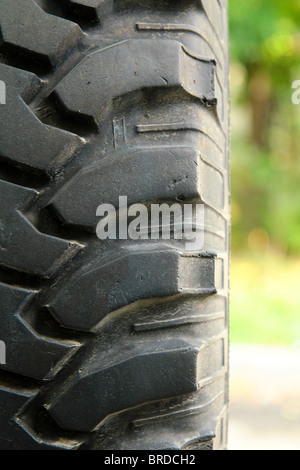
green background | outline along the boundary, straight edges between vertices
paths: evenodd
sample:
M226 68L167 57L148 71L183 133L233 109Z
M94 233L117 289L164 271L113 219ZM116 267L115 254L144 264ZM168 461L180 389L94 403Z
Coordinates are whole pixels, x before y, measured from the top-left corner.
M291 345L300 340L300 239L300 106L292 104L292 83L300 78L300 0L229 0L230 41L231 53L231 135L232 236L231 339L235 342L244 342Z

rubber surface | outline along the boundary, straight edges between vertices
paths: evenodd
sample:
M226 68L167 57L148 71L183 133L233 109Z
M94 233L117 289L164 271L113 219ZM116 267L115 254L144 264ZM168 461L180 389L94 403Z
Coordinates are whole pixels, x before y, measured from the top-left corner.
M0 105L0 300L1 340L6 343L6 364L0 365L0 450L101 449L225 449L227 432L229 197L228 43L227 0L0 0L0 79L6 83L6 105ZM128 203L203 203L205 208L204 247L200 252L188 252L183 240L98 240L96 209L102 203L117 205L119 196L128 196Z

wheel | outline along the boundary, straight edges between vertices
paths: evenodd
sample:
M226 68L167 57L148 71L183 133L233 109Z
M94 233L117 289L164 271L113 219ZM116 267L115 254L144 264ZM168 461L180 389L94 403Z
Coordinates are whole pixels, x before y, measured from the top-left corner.
M228 378L228 329L229 187L229 113L227 0L0 0L1 57L0 74L5 100L1 99L0 168L1 211L0 234L0 306L2 358L0 368L0 448L6 450L102 450L226 449ZM205 223L198 227L202 246L190 245L185 238L176 238L174 225L169 237L162 237L158 226L152 238L133 217L158 206L169 207L175 203L178 211L188 206L201 209ZM116 208L115 237L99 237L108 207ZM119 216L125 210L120 201L132 208L123 233ZM129 236L128 224L136 227L135 236Z

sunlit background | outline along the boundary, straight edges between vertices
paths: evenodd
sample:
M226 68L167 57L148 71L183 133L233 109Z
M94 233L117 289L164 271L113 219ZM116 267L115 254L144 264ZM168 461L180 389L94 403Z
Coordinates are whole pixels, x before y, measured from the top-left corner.
M231 326L231 411L229 448L233 450L244 449L289 449L300 450L300 106L292 104L292 83L300 78L300 0L229 0L231 41L231 99L232 141L231 154L232 176L232 216L233 222L232 245Z

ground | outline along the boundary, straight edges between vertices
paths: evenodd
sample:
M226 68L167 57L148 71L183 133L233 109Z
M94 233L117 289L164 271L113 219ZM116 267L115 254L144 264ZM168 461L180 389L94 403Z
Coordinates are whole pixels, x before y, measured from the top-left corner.
M300 349L298 342L291 347L284 347L237 344L231 344L231 371L230 390L231 399L229 429L229 450L300 450Z

